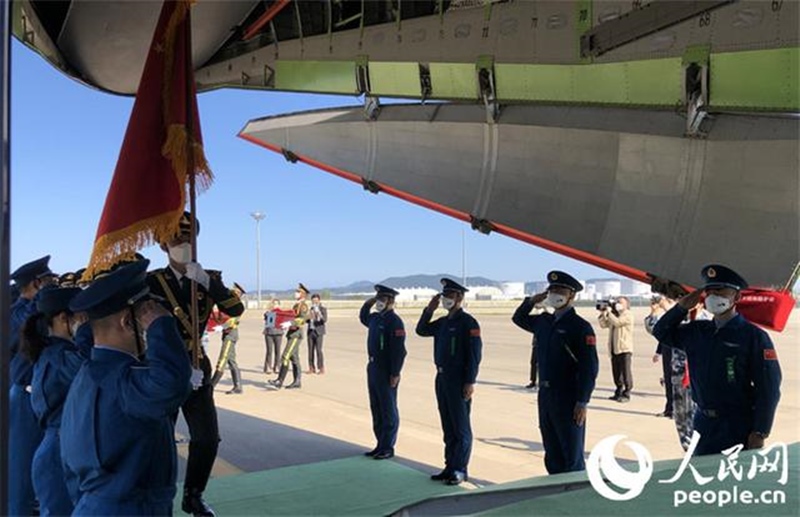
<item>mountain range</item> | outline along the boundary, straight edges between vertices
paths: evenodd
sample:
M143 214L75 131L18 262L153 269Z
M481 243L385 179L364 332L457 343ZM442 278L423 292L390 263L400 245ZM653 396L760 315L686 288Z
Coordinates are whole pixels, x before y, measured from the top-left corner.
M344 286L322 288L314 290L328 296L340 296L359 293L372 293L375 284L381 284L396 288L430 288L438 291L441 287L440 279L444 277L450 278L462 284L462 277L444 273L442 274L419 274L386 278L376 282L365 280L354 282ZM467 286L500 286L503 282L479 276L468 276L466 280ZM531 292L535 284L541 284L544 280L525 282L525 292ZM281 290L265 289L262 292L279 293L288 293L294 288ZM607 278L603 279L592 279L588 281L613 280L618 280L618 278Z

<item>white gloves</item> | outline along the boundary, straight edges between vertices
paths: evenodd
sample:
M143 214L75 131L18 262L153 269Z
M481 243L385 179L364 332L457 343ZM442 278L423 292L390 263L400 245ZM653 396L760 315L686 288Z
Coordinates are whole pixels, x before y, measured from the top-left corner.
M202 386L204 374L202 370L196 368L192 368L191 382L193 390L197 390Z
M221 325L216 325L213 329L214 332L221 332L223 330L223 326Z
M186 272L185 276L190 279L195 281L199 284L203 286L207 291L210 286L210 276L205 271L199 263L195 262L190 262L186 264Z
M285 330L291 327L291 322L288 321L281 323L280 327Z

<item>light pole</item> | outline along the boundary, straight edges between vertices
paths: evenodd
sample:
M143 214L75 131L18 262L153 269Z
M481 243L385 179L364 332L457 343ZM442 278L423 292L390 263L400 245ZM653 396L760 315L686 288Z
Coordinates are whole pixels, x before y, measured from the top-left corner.
M266 214L260 211L250 212L251 217L256 221L256 261L257 283L257 297L258 309L261 309L261 286L260 263L260 223L266 216Z

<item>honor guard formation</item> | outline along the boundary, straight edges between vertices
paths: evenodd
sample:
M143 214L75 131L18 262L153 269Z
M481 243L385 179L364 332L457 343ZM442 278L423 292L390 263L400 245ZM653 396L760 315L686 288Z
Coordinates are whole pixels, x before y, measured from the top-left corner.
M203 497L221 442L213 389L229 368L233 386L227 394L244 392L236 352L245 289L236 283L229 289L219 272L192 262L190 216L184 213L178 234L160 244L168 265L147 271L151 262L139 256L85 280L81 271L58 276L49 269L49 256L27 263L13 272L10 345L9 508L10 515L171 515L177 488L176 418L182 411L190 437L180 510L195 516L215 515ZM674 300L664 296L654 298L644 326L659 343L654 362L662 359L667 406L658 416L673 417L681 444L687 449L694 429L700 433L695 454L717 454L739 443L750 449L761 448L769 435L780 396L781 370L770 336L736 312L746 281L732 269L715 264L702 268L703 287ZM530 389L538 390L538 420L548 474L583 470L588 408L598 375L597 335L591 323L577 314L573 304L583 285L565 271L550 271L545 292L525 297L510 320L532 335ZM473 437L470 417L484 351L480 323L462 307L467 288L448 278L441 279L441 289L423 309L415 326L416 335L431 339L436 398L444 444L444 465L430 479L454 486L468 481ZM366 329L367 383L375 446L363 455L376 461L393 458L400 427L398 398L406 352L406 326L394 307L399 292L387 285L375 285L375 295L362 304L358 319ZM277 376L266 384L272 390L302 388L301 343L307 337L309 374L325 374L323 348L328 312L317 295L299 282L291 309L282 309L277 299L264 315L265 359L262 372ZM626 298L598 305L598 326L608 330L608 347L615 390L612 399L622 404L630 400L633 383L631 368L633 318ZM214 368L199 340L204 333L221 335L221 350ZM200 316L192 323L193 304ZM290 368L293 381L285 385Z

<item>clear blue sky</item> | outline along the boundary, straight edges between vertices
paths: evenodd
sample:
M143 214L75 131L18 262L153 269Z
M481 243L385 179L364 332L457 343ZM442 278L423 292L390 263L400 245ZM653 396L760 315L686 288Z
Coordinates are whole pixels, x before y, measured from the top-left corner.
M566 269L580 278L616 275L499 235L486 236L470 230L466 224L385 195L370 195L359 186L302 164L291 165L280 156L235 137L248 120L268 115L359 103L352 97L229 90L200 94L199 104L205 149L216 178L211 189L197 199L200 222L199 257L204 267L223 270L226 282L237 281L250 290L256 285L255 224L248 213L263 210L268 216L262 223L262 288L288 288L300 280L313 289L342 285L361 280L378 281L389 276L445 272L461 276L462 228L466 228L467 273L499 280L540 280L552 268ZM98 222L133 102L132 98L114 96L90 89L67 77L15 40L12 49L12 212L11 255L12 268L45 254L52 254L51 268L58 272L77 270L88 261ZM160 268L166 257L156 246L143 251Z

